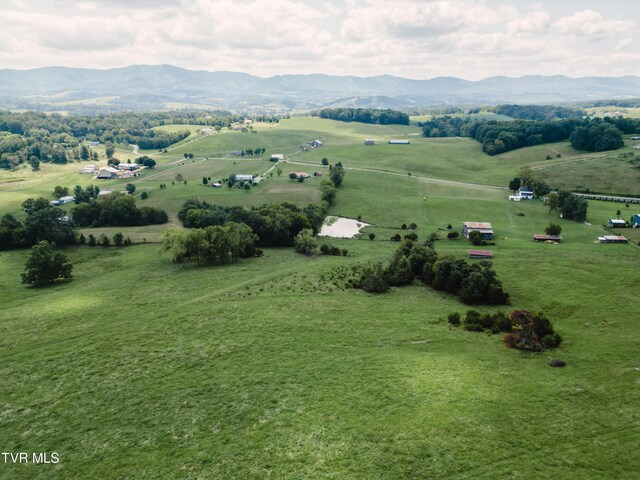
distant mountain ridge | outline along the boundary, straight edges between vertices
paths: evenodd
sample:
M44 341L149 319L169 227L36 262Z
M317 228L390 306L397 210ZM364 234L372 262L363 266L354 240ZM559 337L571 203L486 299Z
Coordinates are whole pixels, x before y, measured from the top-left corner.
M640 96L640 76L608 77L525 76L517 78L499 76L473 81L452 77L437 77L426 80L416 80L386 75L365 77L318 74L298 75L279 75L263 78L244 73L221 71L214 72L189 70L169 65L134 65L126 67L102 70L64 67L46 67L29 70L0 69L0 108L28 108L40 105L91 107L90 98L118 97L101 102L101 106L121 109L137 105L150 108L162 108L166 103L175 102L187 105L201 105L238 110L243 108L282 109L304 110L329 106L359 106L393 108L411 108L442 105L518 103L550 103L594 100L607 98L628 98Z

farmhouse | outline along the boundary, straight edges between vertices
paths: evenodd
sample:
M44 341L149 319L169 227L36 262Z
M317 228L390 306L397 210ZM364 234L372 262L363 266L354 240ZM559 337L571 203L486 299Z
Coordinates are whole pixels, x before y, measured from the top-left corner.
M640 214L636 214L632 217L631 222L632 226L636 228L640 227Z
M270 158L270 161L277 162L275 161L280 161L284 160L284 154L272 154Z
M101 179L108 179L117 178L117 173L118 175L119 170L109 166L101 168L96 178Z
M492 251L484 250L471 250L468 252L469 258L474 259L491 259L493 256Z
M622 219L610 218L608 222L609 226L614 227L624 228L626 226L626 222Z
M629 241L623 236L606 235L604 236L599 236L598 238L598 242L601 243L626 243Z
M533 199L534 195L533 191L529 189L523 188L519 190L518 194L522 200L528 200Z
M239 174L235 175L235 181L240 182L252 182L253 178L253 175L250 175Z
M535 234L534 234L533 236L533 240L535 241L542 242L548 241L557 242L561 242L562 240L562 236L560 235Z
M365 139L364 141L364 145L375 145L375 141L371 139Z
M257 176L252 179L252 184L254 185L258 185L263 179L263 177L259 176Z
M485 222L463 222L463 235L468 239L471 231L477 231L481 234L483 239L488 240L492 239L494 234L491 223Z
M87 144L90 147L98 147L100 144L100 142L96 141L88 141Z
M392 139L387 142L390 144L410 144L410 142L409 140L399 139Z

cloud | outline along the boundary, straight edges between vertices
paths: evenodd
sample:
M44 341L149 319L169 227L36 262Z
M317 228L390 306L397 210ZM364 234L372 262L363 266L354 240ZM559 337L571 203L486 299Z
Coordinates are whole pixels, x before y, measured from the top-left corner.
M580 10L558 18L549 7L551 0L544 0L524 10L515 0L497 5L485 0L198 0L14 0L0 4L0 23L3 33L0 49L0 68L28 68L51 65L105 68L138 64L172 64L193 69L244 71L261 76L289 73L318 73L366 75L390 74L415 78L451 75L476 80L491 75L564 74L572 76L606 74L637 74L634 67L640 59L633 46L638 44L636 16L628 15L625 20L613 18L603 10ZM609 0L607 11L613 11L618 0Z
M554 24L554 28L558 29L559 32L570 35L583 37L618 36L630 33L633 28L633 22L629 21L613 20L605 20L601 14L592 10L586 10L577 12L573 15L560 18Z

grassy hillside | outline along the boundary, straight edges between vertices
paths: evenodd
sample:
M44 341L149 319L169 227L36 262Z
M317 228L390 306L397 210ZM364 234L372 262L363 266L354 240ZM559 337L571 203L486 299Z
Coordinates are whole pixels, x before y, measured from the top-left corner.
M215 268L174 264L152 243L122 248L76 247L64 249L74 265L74 279L45 289L30 289L18 283L28 250L0 252L0 400L0 443L4 452L57 452L62 460L56 465L0 465L0 477L22 479L68 478L417 479L636 479L640 462L634 452L640 440L637 310L638 245L596 245L603 223L621 207L625 218L637 212L634 206L590 201L587 225L560 219L539 201L508 202L506 189L454 182L503 184L520 164L545 165L548 150L562 153L553 163L583 156L565 144L540 146L489 158L469 139L427 139L414 137L415 127L384 127L295 118L251 133L223 131L155 156L158 166L132 181L151 196L139 204L166 208L175 224L175 213L186 198L197 196L212 203L249 206L288 199L301 205L318 199L319 177L299 183L287 179L288 170L314 171L324 156L362 170L348 170L330 214L358 217L371 224L362 239L329 241L350 251L350 257L306 257L287 249L266 249L265 256ZM445 240L448 225L459 231L462 221L490 221L495 229L494 267L511 299L511 305L481 311L524 309L545 312L564 339L562 348L536 355L503 348L501 336L467 332L446 323L446 314L469 309L454 297L417 284L377 296L343 287L342 272L364 262L386 261L398 245L388 240L405 223L416 222L420 241L437 232L436 251L464 258L471 246L467 240ZM0 213L19 210L20 198L90 179L75 173L79 164L0 174ZM272 152L289 156L282 177L275 175L250 190L203 187L202 176L219 179L232 173L262 173L274 165L267 160ZM87 234L122 232L136 241L158 242L163 226L82 230ZM564 241L558 244L535 243L530 239L552 221L562 225ZM360 145L364 138L410 137L411 145ZM264 158L226 158L229 150L266 147ZM319 137L325 146L297 154L300 144ZM547 366L551 357L563 358L568 366L559 370ZM99 185L117 190L129 181L107 181ZM188 182L172 184L179 172ZM183 160L183 152L194 152L194 160Z

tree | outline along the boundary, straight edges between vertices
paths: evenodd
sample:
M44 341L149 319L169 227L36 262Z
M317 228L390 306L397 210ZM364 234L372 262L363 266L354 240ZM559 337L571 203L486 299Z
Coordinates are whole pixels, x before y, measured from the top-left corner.
M365 269L360 279L359 286L361 288L367 292L372 293L383 293L389 290L390 286L386 281L384 277L384 272L380 263L376 263L376 264Z
M338 162L329 168L329 177L331 181L332 181L336 188L341 186L345 173L345 171L341 163L342 162Z
M32 168L32 170L36 171L40 169L40 161L37 156L32 156L29 158L29 162Z
M550 192L546 197L546 204L549 208L549 212L559 209L561 205L560 204L560 197L558 193L556 192Z
M146 192L142 192L140 198L143 200L148 198L148 193Z
M118 247L122 246L124 242L124 238L123 234L118 232L119 233L114 234L113 239L114 245Z
M58 199L64 196L68 196L69 192L69 188L67 187L63 187L58 185L54 187L53 196L54 198Z
M86 145L82 145L81 150L80 156L82 160L87 161L85 160L89 160L91 153L89 149Z
M179 173L175 175L174 180L177 182L183 182L184 180L183 175Z
M417 228L417 224L412 222L413 223L410 223L408 228L412 230L416 230Z
M508 188L514 192L520 189L521 183L521 179L517 177L514 177L509 183Z
M326 158L322 158L322 165L324 166L328 166L329 164L328 159Z
M543 180L539 179L535 179L532 184L531 187L535 196L538 197L543 197L552 191L547 183Z
M207 186L206 185L208 184L208 180L207 177L203 177L202 181L203 185Z
M44 240L42 240L32 247L31 253L25 265L25 272L21 274L22 284L32 284L37 287L39 287L53 284L58 278L68 279L72 277L72 271L73 267L64 254L55 250L54 244Z
M518 171L517 179L518 177L521 182L521 186L531 188L533 185L533 183L537 178L535 174L529 166L522 166Z
M374 240L376 236L375 233L370 233L368 236L371 241L373 241Z
M107 157L108 158L112 158L114 153L115 153L115 149L113 143L109 141L105 143L105 153Z
M560 225L551 223L545 229L545 233L548 235L552 235L556 236L561 234L562 228Z
M128 193L132 195L136 191L136 187L134 184L128 183L125 188Z
M148 168L154 168L156 164L156 161L148 157L146 158L145 158L142 164L144 166Z
M298 177L296 173L295 172L291 172L289 175L289 178L293 180L299 179L298 178Z
M583 222L587 219L587 214L588 202L582 197L570 193L562 204L561 208L562 218Z
M313 231L310 229L305 229L299 232L295 237L294 242L295 251L309 256L315 253L317 248L317 242L313 235Z
M276 171L278 177L280 177L281 176L283 172L282 168L278 167Z

